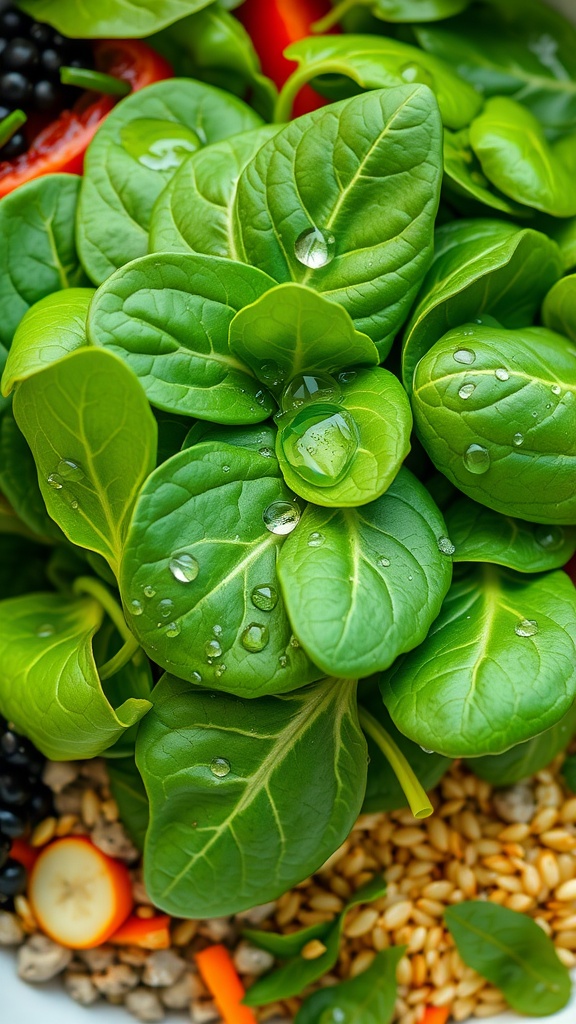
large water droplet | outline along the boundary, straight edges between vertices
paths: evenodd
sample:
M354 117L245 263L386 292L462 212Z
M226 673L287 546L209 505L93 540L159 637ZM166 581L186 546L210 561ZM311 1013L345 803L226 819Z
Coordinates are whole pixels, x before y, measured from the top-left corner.
M81 467L76 463L69 459L63 459L58 463L57 472L65 481L79 481L84 479L85 474Z
M263 521L267 529L271 532L277 535L286 535L291 533L298 524L301 515L300 510L297 504L285 501L274 501L263 511Z
M317 531L310 532L308 539L308 546L315 548L320 547L325 543L325 538L323 534Z
M535 529L535 536L538 544L547 551L554 551L559 550L563 546L565 538L564 530L560 527L552 525L538 525Z
M53 488L59 490L63 488L64 482L63 478L59 474L55 473L51 473L47 478L47 483Z
M518 447L519 447L523 444L524 440L524 436L522 433L518 432L513 435L513 444Z
M223 632L223 628L220 624L215 624L212 628L212 630L215 636L221 636Z
M150 585L146 585L143 589L143 593L146 598L149 599L153 598L156 594L156 590Z
M185 583L193 582L198 575L199 571L199 563L194 557L186 553L172 556L169 565L169 569L175 579L180 582Z
M144 167L157 171L167 170L178 167L190 154L200 148L202 144L200 137L194 130L179 122L168 120L149 118L137 118L124 125L120 131L120 135L123 148Z
M534 635L540 630L536 620L521 619L515 626L515 633L520 637L530 637Z
M270 585L261 585L256 587L252 590L251 597L252 602L255 607L261 610L269 612L273 610L276 606L278 601L278 595L276 589Z
M358 432L353 416L345 409L329 403L315 403L300 410L281 432L281 443L284 455L290 465L301 478L320 487L333 486L344 477L358 449Z
M205 642L205 650L207 658L212 659L220 657L222 654L222 648L217 639L212 639Z
M161 618L165 619L170 617L173 611L174 607L172 600L168 599L163 599L159 601L157 607L157 611Z
M467 365L470 365L474 363L476 356L472 350L465 348L459 348L453 354L453 358L456 362Z
M311 269L319 269L331 262L335 255L336 245L334 236L329 231L324 231L316 227L311 227L304 230L297 238L294 247L294 252L297 260L305 266Z
M495 370L495 375L498 380L504 382L508 380L510 375L507 369L500 367Z
M223 778L229 774L231 770L230 762L226 758L220 757L214 757L211 761L209 767L213 775L219 778Z
M53 636L55 633L55 628L53 624L47 623L42 623L37 627L36 632L36 636L39 638L47 638Z
M181 631L181 627L179 623L175 621L169 623L166 627L165 632L167 637L171 638L175 638L179 635Z
M472 395L476 388L476 385L473 383L464 383L460 388L458 394L461 399L466 400Z
M314 402L326 402L339 403L342 397L340 385L335 378L327 374L300 374L289 382L282 395L281 406L284 411L291 411L299 409Z
M451 541L449 537L445 536L438 537L438 545L439 551L443 554L450 556L454 554L455 550L455 545Z
M252 623L242 632L241 640L243 647L248 651L254 653L262 651L267 645L269 641L269 631L267 627L261 624L256 623Z
M480 445L474 443L469 446L464 455L464 465L468 471L476 475L480 475L486 473L490 467L490 455L488 449Z
M139 600L135 599L130 602L130 610L133 616L140 616L143 612L143 608L142 604Z

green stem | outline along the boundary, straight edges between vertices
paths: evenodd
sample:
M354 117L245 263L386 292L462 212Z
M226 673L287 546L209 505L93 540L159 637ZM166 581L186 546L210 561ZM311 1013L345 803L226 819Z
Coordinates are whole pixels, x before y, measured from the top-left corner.
M0 147L4 146L27 120L25 113L22 110L18 109L13 111L7 116L0 121Z
M117 652L114 656L97 669L101 680L103 681L113 676L132 660L134 656L140 649L140 644L132 635Z
M433 812L433 808L423 788L405 756L382 725L367 711L359 706L359 719L362 729L372 738L388 761L400 784L415 818L424 818L430 816Z
M75 86L82 89L120 97L128 95L131 91L131 85L126 81L110 75L88 69L68 67L60 67L60 79L62 84Z
M366 0L341 0L330 12L311 26L313 33L320 34L327 32L333 27L352 9L366 2Z
M335 73L333 63L325 62L314 67L313 75L310 75L310 69L305 67L298 68L288 79L282 88L275 105L273 121L277 123L284 123L290 120L295 99L302 87L315 78L323 74Z
M108 589L103 583L93 577L79 577L74 581L73 590L76 594L87 594L93 597L101 604L125 642L133 640L133 636L126 622L121 608Z

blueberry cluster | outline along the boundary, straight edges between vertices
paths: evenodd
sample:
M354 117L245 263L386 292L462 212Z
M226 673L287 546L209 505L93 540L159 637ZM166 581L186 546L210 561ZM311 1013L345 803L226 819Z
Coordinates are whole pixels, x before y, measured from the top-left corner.
M24 890L26 883L26 870L20 863L10 858L11 841L20 836L52 812L52 793L40 780L44 759L28 740L16 734L0 716L0 906L7 903L16 895Z
M91 68L93 64L91 46L85 40L74 40L66 38L47 25L36 21L10 5L0 9L0 121L17 107L28 114L34 111L41 113L54 114L74 102L78 95L77 90L64 88L60 83L60 67L65 66ZM18 131L0 150L0 160L10 160L26 151L28 144L23 131Z

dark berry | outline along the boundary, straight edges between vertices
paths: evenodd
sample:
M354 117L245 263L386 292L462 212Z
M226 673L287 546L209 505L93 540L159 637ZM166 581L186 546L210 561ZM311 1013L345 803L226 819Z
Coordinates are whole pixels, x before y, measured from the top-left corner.
M42 80L35 83L33 90L33 99L36 110L47 112L62 106L63 90L56 84L48 80Z
M0 149L0 161L5 161L12 160L24 153L28 148L28 143L25 136L22 132L16 132Z
M17 36L15 39L11 40L5 49L2 56L2 64L5 69L10 71L31 70L38 62L38 49L32 41Z
M0 771L0 803L10 807L15 806L23 806L30 800L31 794L31 790L29 782L25 774L17 770L9 771Z
M11 847L11 840L6 836L0 835L0 868L2 868L5 864L8 859Z
M6 48L8 44L7 40L5 38L1 37L0 38L0 57Z
M40 67L49 75L58 76L59 68L65 64L61 53L57 50L51 47L44 50L43 51L40 56Z
M21 104L27 100L31 92L31 84L23 74L19 72L14 71L3 74L0 78L0 98L5 102L16 104Z
M13 897L23 892L26 887L26 869L22 864L10 858L0 870L0 895L7 897Z
M44 48L52 44L54 33L50 26L42 23L35 23L30 27L29 36L39 48Z
M27 824L27 817L24 813L18 812L16 810L0 807L0 832L12 839L21 837L26 832Z
M7 117L12 111L12 108L6 106L0 103L0 121Z
M40 774L46 760L27 739L11 730L7 729L0 737L0 761L4 760L7 764L25 768L28 774L36 776Z
M51 814L53 809L53 804L52 791L46 786L42 784L37 784L27 804L25 809L32 823L40 821Z
M0 33L10 38L23 34L26 30L31 20L26 15L12 8L0 13Z

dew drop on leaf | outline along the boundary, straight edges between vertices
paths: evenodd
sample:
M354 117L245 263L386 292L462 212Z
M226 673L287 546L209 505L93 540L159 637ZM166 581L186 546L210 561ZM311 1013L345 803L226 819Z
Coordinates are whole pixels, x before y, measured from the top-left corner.
M300 644L297 638L293 635L291 635L289 642L290 646L295 649L296 649L300 648Z
M510 376L508 370L502 367L495 369L495 375L498 380L504 382L508 380Z
M85 474L81 467L73 461L69 459L63 459L58 463L57 472L65 481L79 481L85 478Z
M217 636L221 636L223 631L223 629L221 625L217 624L212 627L214 635Z
M257 403L263 407L266 403L266 394L263 390L258 390L254 396Z
M329 232L315 227L311 227L304 230L295 241L294 248L295 257L303 265L311 269L319 269L330 263L334 257L336 249L335 237Z
M524 440L524 436L522 433L518 432L514 434L513 438L513 442L515 446L519 447L523 444Z
M212 639L205 642L205 650L207 658L212 659L220 657L222 654L222 648L219 642L215 639Z
M148 585L143 588L143 593L146 598L150 599L154 597L156 593L155 589L152 586Z
M551 385L551 390L554 395L558 396L560 395L562 390L560 385L556 384Z
M325 538L323 534L317 531L310 532L308 539L308 546L315 548L320 547L325 543Z
M165 632L167 637L172 638L176 637L180 634L181 630L180 624L175 621L168 623Z
M554 525L538 525L535 530L535 534L537 542L541 547L547 551L554 551L558 550L563 546L564 540L564 532L562 528Z
M257 653L263 650L267 645L269 641L269 631L266 626L256 623L251 623L243 632L241 638L241 643L246 650L252 653Z
M431 749L420 746L420 748L424 753L429 754L434 754L435 752Z
M278 596L276 589L272 586L267 584L254 587L251 594L251 599L254 606L261 610L270 612L277 606Z
M202 677L200 673L194 670L191 674L191 681L199 685L202 683Z
M228 465L223 465L222 468L223 473L227 474L228 473L230 472L230 466Z
M455 550L455 545L451 541L449 537L445 536L438 537L438 548L441 553L450 556L454 554Z
M287 535L291 533L298 524L301 515L300 510L297 504L285 501L274 501L263 511L263 520L264 524L269 531L277 535Z
M36 636L40 638L47 638L53 636L55 633L55 628L52 624L48 623L43 623L37 627L36 632Z
M347 410L331 403L317 403L304 406L282 430L280 437L283 453L293 470L304 480L319 486L332 486L340 481L345 475L358 450L359 439L355 420Z
M282 394L281 405L283 411L295 411L314 402L328 402L339 403L342 397L340 385L336 379L328 374L304 374L294 377L289 383Z
M226 758L218 757L214 757L211 761L209 767L213 775L219 778L223 778L229 774L231 770L230 762Z
M288 663L288 659L285 655L281 655L278 660L281 668L286 668Z
M400 76L406 83L416 83L426 85L433 89L434 85L434 77L429 71L417 62L410 62L400 67Z
M221 678L222 675L226 672L227 668L227 666L223 663L218 665L215 671L215 674L217 678Z
M263 446L263 447L259 449L259 453L262 457L269 458L274 457L275 453L274 453L273 449L267 446Z
M285 368L281 368L278 363L272 360L264 361L260 366L259 376L269 387L276 388L283 384L286 377L287 372Z
M383 568L386 568L390 566L390 559L389 559L385 556L380 556L377 560L377 565Z
M343 371L338 374L337 379L340 384L346 385L352 382L357 376L357 371L351 370L349 371Z
M474 363L476 357L475 353L471 350L466 348L460 348L453 353L453 357L456 362L467 365L470 365Z
M460 388L458 394L461 399L466 400L475 392L476 386L474 383L464 383Z
M515 633L520 637L530 637L536 634L540 630L536 620L522 619L515 625Z
M464 465L468 471L476 475L481 475L487 472L490 467L490 455L488 449L480 445L473 443L467 449L464 455Z
M196 559L187 553L173 556L169 563L169 569L175 579L180 582L185 583L192 582L198 576L199 570L199 565Z
M163 599L159 601L157 607L157 611L161 618L165 619L170 617L173 611L174 607L173 602L169 599Z
M140 616L143 612L143 608L142 603L136 599L130 602L130 610L133 616Z
M53 488L58 490L62 489L64 482L63 478L59 474L55 473L51 473L47 478L47 483Z

